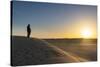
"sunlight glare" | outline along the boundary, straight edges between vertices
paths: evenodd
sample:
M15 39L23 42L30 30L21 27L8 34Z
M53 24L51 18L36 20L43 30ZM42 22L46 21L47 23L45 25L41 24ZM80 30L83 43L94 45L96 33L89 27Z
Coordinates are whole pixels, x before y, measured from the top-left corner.
M81 33L83 38L90 38L92 34L90 29L86 28L88 29L83 29Z

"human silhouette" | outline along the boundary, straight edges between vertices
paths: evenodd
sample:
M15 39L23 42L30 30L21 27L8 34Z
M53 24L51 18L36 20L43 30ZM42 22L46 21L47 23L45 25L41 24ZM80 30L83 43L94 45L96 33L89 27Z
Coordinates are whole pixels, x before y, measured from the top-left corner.
M31 31L30 24L28 24L27 27L27 37L30 38Z

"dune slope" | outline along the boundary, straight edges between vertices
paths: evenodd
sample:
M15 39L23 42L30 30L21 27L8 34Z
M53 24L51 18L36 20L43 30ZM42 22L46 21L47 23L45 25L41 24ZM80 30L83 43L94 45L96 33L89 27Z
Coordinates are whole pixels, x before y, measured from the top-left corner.
M12 36L12 40L10 41L12 41L11 50L11 65L14 66L30 65L45 64L61 63L63 63L67 61L64 59L64 55L54 49L55 48L50 47L48 43L42 40L35 38L28 38L20 36Z

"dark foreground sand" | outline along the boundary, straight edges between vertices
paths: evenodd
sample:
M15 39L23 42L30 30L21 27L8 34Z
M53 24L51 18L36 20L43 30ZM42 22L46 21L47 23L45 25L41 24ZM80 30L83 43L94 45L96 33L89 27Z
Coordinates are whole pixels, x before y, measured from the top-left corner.
M66 63L79 62L84 62L89 61L88 59L84 57L83 56L85 55L86 57L89 56L87 57L91 57L89 53L92 51L89 49L90 51L88 52L86 50L84 51L85 50L79 50L81 49L82 49L82 45L81 47L79 47L76 45L77 48L75 48L75 45L73 46L74 45L70 46L70 47L67 45L65 44L69 44L73 42L68 43L70 42L68 42L63 40L65 42L60 41L52 40L47 41L49 40L43 40L35 38L28 38L20 36L12 36L12 40L11 51L11 65L14 66L18 66L29 65L33 65L48 64L62 63ZM77 52L81 52L81 54L77 53ZM96 58L96 54L95 56L92 57L95 58ZM92 52L95 50L91 49L93 50ZM91 61L93 60L90 60L90 62ZM80 49L78 50L76 49ZM96 53L95 51L94 53ZM85 53L84 55L83 53L84 53ZM83 55L81 56L79 55ZM86 56L86 54L87 53L87 54Z
M11 57L11 65L14 66L30 65L45 64L60 63L68 62L67 61L66 59L68 58L65 59L65 55L64 55L58 51L53 48L49 46L49 44L42 40L34 38L30 38L30 39L25 37L13 36L12 39L11 52L12 50Z

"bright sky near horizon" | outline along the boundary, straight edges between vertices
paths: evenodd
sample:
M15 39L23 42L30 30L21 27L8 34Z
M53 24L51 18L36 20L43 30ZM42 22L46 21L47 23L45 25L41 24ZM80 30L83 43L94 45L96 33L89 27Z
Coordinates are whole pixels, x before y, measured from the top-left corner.
M13 10L12 18L13 16L12 21L13 24L12 29L13 27L12 31L12 35L25 36L26 36L26 28L27 24L30 24L31 26L32 32L31 37L44 38L96 38L97 36L97 8L96 6L84 5L80 5L66 4L62 4L46 3L33 2L17 1L13 1L13 5L12 12Z

